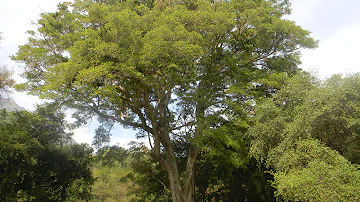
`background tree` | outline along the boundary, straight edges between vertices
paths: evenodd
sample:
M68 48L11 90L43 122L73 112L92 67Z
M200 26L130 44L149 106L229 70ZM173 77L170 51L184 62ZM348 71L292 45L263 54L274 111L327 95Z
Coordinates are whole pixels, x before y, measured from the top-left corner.
M339 201L358 201L360 198L359 194L360 176L359 166L356 164L352 164L336 151L331 149L318 141L310 139L298 141L294 143L292 149L289 148L280 150L279 148L273 152L279 152L277 160L272 159L272 162L277 170L274 174L274 186L277 190L275 193L276 196L286 201L319 201L323 202L330 201L334 202Z
M89 199L91 186L94 180L91 175L89 166L92 158L92 150L85 145L71 144L69 140L71 134L66 132L66 127L64 119L64 114L46 108L40 107L36 112L32 113L25 111L19 111L8 114L5 110L1 111L0 130L0 168L2 172L0 173L1 181L0 185L1 201L60 201L80 199Z
M127 163L126 160L129 154L128 155L128 150L125 149L117 145L112 145L114 146L104 146L97 150L95 160L104 166L113 166L114 164L118 164L121 166L126 166Z
M103 202L122 201L127 202L131 200L134 196L128 193L129 191L134 185L132 181L126 182L121 181L121 179L130 173L131 169L129 165L129 152L130 151L116 145L112 146L106 146L98 149L94 158L95 162L92 168L93 174L96 180L93 186L92 191L93 197L91 201L98 202Z
M0 67L0 98L2 98L8 91L9 93L9 87L13 86L14 82L15 81L11 78L11 74L5 67L1 66ZM0 31L0 42L2 39L2 34Z
M11 77L11 73L5 67L1 66L0 69L0 98L2 98L5 94L9 92L9 87L13 86L14 82L15 83L13 79Z
M317 201L357 201L359 191L358 185L360 181L358 168L359 156L359 100L360 74L354 74L343 78L338 74L322 82L315 77L307 73L303 73L290 79L289 83L273 97L266 99L261 103L257 103L256 108L255 125L251 128L249 133L253 139L251 150L252 155L262 162L266 163L274 169L274 185L277 190L277 196L285 200L306 201L310 200Z
M227 144L234 145L238 139L228 134L212 133L212 129L216 129L224 123L231 121L235 111L243 116L236 116L239 120L249 114L249 101L274 93L285 77L296 72L296 67L299 63L298 48L314 48L316 44L307 31L281 17L290 13L288 1L247 1L239 0L227 2L191 1L101 1L79 0L72 3L61 3L55 13L43 13L38 23L38 30L28 32L31 36L27 44L23 45L12 59L26 63L24 76L29 80L19 88L77 110L74 114L82 124L95 114L103 124L97 134L100 140L109 135L109 130L115 122L137 130L140 137L149 136L152 156L168 174L173 201L194 201L194 164L203 144L209 136L220 139ZM177 153L173 144L177 141L185 141L187 144L184 151ZM185 157L186 161L183 168L178 168L179 155ZM234 155L234 162L241 163L238 155Z

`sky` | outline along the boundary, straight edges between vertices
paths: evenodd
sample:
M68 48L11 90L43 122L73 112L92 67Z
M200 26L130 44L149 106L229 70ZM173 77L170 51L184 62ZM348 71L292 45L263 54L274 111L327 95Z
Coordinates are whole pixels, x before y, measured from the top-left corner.
M360 37L360 12L357 11L360 6L360 1L356 0L289 0L292 4L292 14L286 18L296 22L301 27L312 32L311 36L319 41L319 48L312 50L302 50L302 64L300 67L309 71L316 72L322 79L327 78L334 74L340 73L344 74L360 72L360 64L356 63L356 58L359 57ZM0 13L0 29L3 39L0 43L0 65L5 66L14 71L14 78L20 83L24 80L16 73L22 71L19 65L9 59L9 57L17 52L18 46L26 43L28 38L26 31L35 28L32 22L36 22L40 13L47 12L55 12L56 6L62 0L1 0ZM135 132L123 129L121 126L116 126L112 138L111 144L118 144L125 147L128 142L135 140ZM79 143L91 143L93 135L93 131L96 127L96 119L92 122L85 126L74 131L74 139ZM34 105L41 102L41 100L23 93L16 92L11 95L18 104L28 110L34 110Z
M312 37L319 40L319 48L312 50L303 50L301 59L303 64L300 67L306 70L312 71L316 71L321 78L327 78L334 74L340 73L345 74L359 72L360 70L360 64L357 64L355 59L359 57L360 37L360 14L357 9L360 7L360 1L356 0L290 0L292 3L292 15L287 17L294 21L303 28L312 32Z

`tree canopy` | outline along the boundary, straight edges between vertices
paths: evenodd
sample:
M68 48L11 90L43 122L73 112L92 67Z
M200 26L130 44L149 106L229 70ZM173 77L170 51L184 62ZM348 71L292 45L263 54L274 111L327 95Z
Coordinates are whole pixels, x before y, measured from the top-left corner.
M216 151L236 151L229 153L230 160L237 167L245 165L241 149L242 132L248 127L247 120L255 99L272 95L283 84L286 77L297 72L299 62L299 48L316 48L316 43L309 35L309 31L304 30L293 22L282 17L290 13L289 2L285 0L238 0L226 2L196 0L190 1L106 1L78 0L73 3L61 3L55 13L44 13L39 20L37 30L28 32L30 36L28 43L22 46L12 59L25 63L24 76L29 80L18 88L51 100L58 104L75 110L74 117L78 118L79 124L85 123L90 117L97 116L103 124L97 131L97 140L106 140L110 129L115 122L137 130L140 137L149 136L152 157L168 174L173 201L194 201L194 165L200 151L206 150L216 155ZM185 143L182 151L175 151L175 144L178 140ZM185 157L184 168L178 168L179 157ZM236 127L231 124L236 119Z
M288 201L359 201L360 176L359 165L359 143L360 139L359 122L359 98L360 74L349 75L344 78L340 75L336 75L322 82L309 74L304 73L291 78L288 84L273 97L256 104L256 111L255 124L249 131L252 141L251 151L252 155L274 169L274 185L278 197Z

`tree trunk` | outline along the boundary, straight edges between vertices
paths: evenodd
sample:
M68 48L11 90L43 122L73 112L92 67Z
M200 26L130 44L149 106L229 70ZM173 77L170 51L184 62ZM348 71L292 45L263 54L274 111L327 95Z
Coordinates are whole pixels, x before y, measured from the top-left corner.
M178 168L176 167L178 166L170 165L168 167L168 173L169 177L170 185L172 196L172 201L175 202L185 202L184 198L183 197L182 187L181 185L179 176L177 172Z
M170 183L170 185L172 196L172 201L175 202L186 202L183 196L183 190L181 185L176 156L172 146L171 141L169 135L165 135L162 142L165 149L166 158L165 160L166 170L167 170Z
M198 151L194 148L189 151L185 174L184 184L182 187L180 179L177 162L176 155L173 149L173 144L172 146L170 138L167 134L163 139L163 143L165 150L166 155L165 164L169 179L172 196L172 202L194 202L194 193L195 189L194 180L195 169L194 168Z
M184 190L184 197L186 202L194 202L195 200L195 192L194 194L195 188L195 164L198 152L196 148L191 148L188 155L188 159L185 173Z

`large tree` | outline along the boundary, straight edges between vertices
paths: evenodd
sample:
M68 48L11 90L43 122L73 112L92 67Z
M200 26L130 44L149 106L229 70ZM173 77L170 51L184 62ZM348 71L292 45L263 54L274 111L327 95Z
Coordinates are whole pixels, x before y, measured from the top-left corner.
M194 200L194 164L200 150L224 145L211 145L207 138L217 138L233 147L239 140L228 134L211 131L235 118L234 114L239 114L238 119L246 118L253 100L276 92L284 77L294 73L299 62L299 48L314 48L316 44L307 31L282 17L290 12L288 0L238 0L226 2L197 0L191 1L104 1L78 0L73 3L61 3L56 12L42 14L36 31L29 31L30 37L28 43L22 46L13 59L25 63L24 75L29 81L19 87L43 98L50 99L62 105L76 110L74 116L82 123L96 115L103 124L97 131L98 140L105 139L114 122L138 131L138 136L148 136L150 141L152 156L168 174L173 202ZM185 141L187 145L182 152L177 153L174 148L175 141ZM179 168L177 163L178 157L186 157L185 168Z

